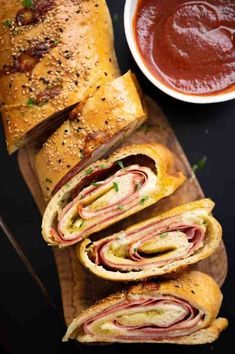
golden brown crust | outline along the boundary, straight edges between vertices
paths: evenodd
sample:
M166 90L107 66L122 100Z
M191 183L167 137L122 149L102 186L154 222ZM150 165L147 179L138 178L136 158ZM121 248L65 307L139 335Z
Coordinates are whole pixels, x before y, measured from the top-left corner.
M178 215L182 215L186 212L190 211L200 213L201 215L202 221L206 223L206 232L203 247L188 257L179 260L175 260L168 264L159 267L156 265L145 268L139 271L134 271L122 272L115 270L109 270L101 265L97 265L90 259L89 254L92 247L92 242L89 238L84 240L81 244L78 245L76 249L77 255L83 265L89 270L97 276L107 280L116 281L138 281L150 278L183 271L189 266L198 262L199 261L208 257L218 248L222 237L222 228L216 219L209 215L214 207L214 202L209 199L204 199L179 206L153 218L144 221L130 227L125 230L127 232L133 231L142 227L152 222L156 222Z
M0 27L0 35L3 45L0 52L0 103L2 116L9 153L24 145L30 138L37 135L39 125L61 112L67 108L88 97L90 93L94 92L97 86L112 80L119 75L113 44L113 37L111 20L105 0L53 0L47 2L52 4L48 11L32 24L18 25L18 18L19 10L23 10L22 1L5 0L1 2ZM33 65L26 69L27 65L31 65L33 59Z
M110 166L117 161L122 160L126 157L138 155L152 159L156 167L157 173L156 186L155 184L151 186L151 191L148 192L148 197L144 204L139 203L125 212L120 214L113 218L102 223L98 223L92 230L92 233L97 232L117 222L122 219L127 217L155 203L159 200L171 194L185 181L185 177L182 172L172 172L174 161L172 153L165 147L159 144L142 144L138 145L132 145L126 146L118 150L105 160L101 160L97 161L84 170L83 170L76 175L55 194L50 201L44 213L42 224L42 234L44 238L49 244L62 247L68 246L69 244L65 242L58 242L58 239L54 238L51 232L51 228L61 209L65 195L69 195L82 179L87 179L87 170L95 171L99 166L106 165ZM89 232L85 237L89 236Z
M97 148L99 148L101 157L107 151L106 144L110 144L109 148L115 146L119 143L145 120L146 116L141 100L134 75L129 71L124 75L101 87L85 102L77 106L70 119L64 122L48 140L43 146L36 158L36 169L44 196L48 199L54 189L64 176L80 163L82 168L83 162L88 162L91 158L93 153L99 154Z
M175 296L185 300L193 306L205 312L205 319L203 324L203 328L187 336L176 338L171 338L163 340L151 340L154 342L184 344L198 344L211 342L217 339L221 331L225 329L228 323L227 320L222 318L216 319L221 305L222 297L221 291L215 281L209 276L203 273L196 271L192 271L183 274L176 279L163 281L160 283L142 283L133 286L126 290L110 296L103 300L98 302L86 310L71 323L63 340L65 341L71 338L77 339L78 341L87 342L97 341L97 338L92 338L92 335L88 335L84 333L82 327L84 323L92 316L92 317L124 299L130 299L134 295L148 294L149 295L165 294ZM112 338L109 341L107 337L106 342L115 341L119 341ZM133 340L127 340L123 342L133 342Z

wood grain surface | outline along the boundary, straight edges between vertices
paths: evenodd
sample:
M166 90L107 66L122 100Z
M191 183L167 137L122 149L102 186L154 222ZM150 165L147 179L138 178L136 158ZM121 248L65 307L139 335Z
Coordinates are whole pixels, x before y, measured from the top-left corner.
M167 146L174 154L176 158L176 168L184 172L187 177L186 182L172 195L162 200L156 204L124 220L102 232L102 237L110 234L137 222L162 212L178 205L203 198L204 194L180 145L164 114L152 99L146 98L149 109L149 118L146 124L125 141L123 145L127 145L131 143L161 143ZM65 321L67 325L83 310L92 305L95 301L104 297L128 285L121 283L114 283L97 278L81 266L76 256L75 246L62 249L54 248L54 254L57 266L60 282L63 304ZM30 190L39 209L43 213L45 205L37 179L34 170L34 158L36 151L33 145L19 151L18 159L21 172ZM224 244L222 241L220 246L212 256L192 267L209 274L217 281L220 286L223 284L227 273L227 256Z

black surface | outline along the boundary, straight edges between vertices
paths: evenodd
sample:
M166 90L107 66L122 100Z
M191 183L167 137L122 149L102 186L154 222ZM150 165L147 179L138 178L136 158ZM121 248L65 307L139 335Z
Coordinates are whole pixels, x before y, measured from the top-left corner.
M212 345L207 345L192 347L161 345L132 345L131 349L148 350L149 354L158 351L162 353L185 353L189 350L193 353L222 353L222 350L231 347L234 331L235 309L234 303L235 295L234 279L235 263L234 243L235 227L234 217L235 175L234 157L235 147L235 101L210 105L196 105L184 103L173 99L162 93L151 85L142 75L133 61L125 40L122 17L124 0L109 0L110 9L115 19L114 26L118 59L123 73L130 68L136 72L144 91L155 99L162 107L170 121L191 163L194 164L204 156L208 157L204 169L198 172L198 177L206 195L216 201L215 215L223 225L225 242L229 256L229 273L225 284L223 288L224 298L221 314L229 319L230 323L228 330L223 333L218 341ZM130 348L123 345L117 345L102 347L80 347L72 342L62 344L61 339L65 330L64 324L58 315L48 304L3 233L0 234L0 351L7 353L76 353L80 352L91 353L114 354ZM44 283L60 312L62 312L59 284L51 250L43 241L40 235L40 225L41 219L38 211L17 167L16 155L9 158L6 152L3 134L1 130L1 140L0 163L1 179L0 188L1 204L0 211L11 229L15 237L28 257L36 271Z

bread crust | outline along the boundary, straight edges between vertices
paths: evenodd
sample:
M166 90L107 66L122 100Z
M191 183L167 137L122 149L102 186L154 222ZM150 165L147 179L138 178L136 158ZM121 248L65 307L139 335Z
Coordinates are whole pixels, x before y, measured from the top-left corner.
M81 342L95 342L99 341L98 337L92 338L92 336L83 332L82 326L88 319L103 311L109 307L125 299L131 300L132 296L144 294L161 295L165 294L177 297L185 300L193 306L204 311L205 316L202 328L195 332L189 335L175 338L167 338L162 340L156 339L141 342L169 343L182 344L198 344L209 343L217 339L221 331L227 327L228 321L223 318L216 319L222 302L222 294L216 282L209 275L196 271L191 271L183 274L176 279L162 281L159 283L142 283L132 286L127 289L112 295L98 302L83 312L71 323L63 340L66 341L70 338L76 339ZM115 338L107 339L102 338L102 342L118 342ZM121 342L135 342L127 339Z
M36 169L42 191L47 201L56 187L60 184L65 183L64 178L72 173L74 167L76 169L85 167L93 157L100 158L110 149L121 143L126 136L130 134L140 125L144 122L147 117L146 111L141 99L135 77L129 70L126 74L102 86L86 101L77 106L71 116L71 119L65 121L47 141L39 152L36 157Z
M107 221L101 225L99 223L93 231L93 232L97 232L112 224L117 222L122 219L127 217L146 207L171 194L185 181L185 177L182 172L173 172L174 159L172 153L164 146L157 144L141 144L139 145L132 145L123 147L114 153L106 160L100 160L91 165L86 169L76 175L53 196L48 205L44 214L42 224L42 235L47 242L52 245L57 245L61 247L65 247L65 244L60 245L52 236L50 231L53 224L53 221L57 216L60 211L61 202L65 196L69 194L81 180L87 177L87 169L95 170L97 166L106 165L111 165L116 161L121 160L128 156L143 155L153 160L157 170L157 184L150 194L148 194L148 198L143 205L139 204L124 213L124 217L122 214L112 219L112 222Z
M112 80L119 75L119 71L114 50L112 23L105 0L52 0L53 6L35 23L24 25L18 25L17 18L20 10L24 10L22 1L10 0L3 0L1 4L0 25L0 36L3 44L0 54L0 106L9 154L13 152L50 127L61 119L66 110L87 97L96 90L97 86ZM33 57L37 62L31 69L26 71L22 54L32 53L38 45L43 49L42 53L37 52Z
M203 214L203 220L207 223L207 228L203 247L199 249L196 253L180 260L176 260L166 265L158 267L156 264L153 268L150 266L140 271L135 271L123 272L105 269L102 265L95 264L89 257L89 253L92 247L92 240L88 238L76 246L77 255L84 267L85 267L97 276L107 280L116 281L132 281L145 280L149 278L161 276L168 274L174 273L186 268L191 265L196 263L203 259L208 258L218 247L222 237L222 229L217 220L210 215L211 212L214 207L214 202L209 199L203 199L198 201L193 202L183 205L177 207L157 216L139 223L130 227L125 230L127 232L133 231L140 228L148 223L160 221L170 217L182 214L188 211L201 211Z

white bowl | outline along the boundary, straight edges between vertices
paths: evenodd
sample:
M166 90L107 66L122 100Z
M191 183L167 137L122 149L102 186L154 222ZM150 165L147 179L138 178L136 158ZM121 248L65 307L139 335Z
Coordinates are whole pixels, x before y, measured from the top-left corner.
M152 74L146 66L139 52L135 39L133 24L133 20L135 13L138 0L126 0L124 14L124 20L125 32L128 44L134 58L137 64L146 77L158 88L167 94L175 98L186 102L203 104L208 103L213 103L227 101L235 98L235 90L225 93L219 93L205 96L195 95L190 95L182 93L170 88L166 85L161 82L154 76Z

